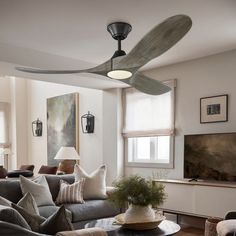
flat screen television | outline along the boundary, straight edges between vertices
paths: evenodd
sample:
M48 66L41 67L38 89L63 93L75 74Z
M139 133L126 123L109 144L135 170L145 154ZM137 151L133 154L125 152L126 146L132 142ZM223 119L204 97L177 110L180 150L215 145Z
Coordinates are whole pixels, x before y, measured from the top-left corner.
M216 134L209 134L187 135L184 136L184 178L193 179L211 180L222 181L236 181L236 133L220 133Z

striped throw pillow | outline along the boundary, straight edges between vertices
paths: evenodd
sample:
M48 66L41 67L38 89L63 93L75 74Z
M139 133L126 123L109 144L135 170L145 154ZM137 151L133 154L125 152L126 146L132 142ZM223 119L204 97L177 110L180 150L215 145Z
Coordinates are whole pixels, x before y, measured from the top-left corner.
M57 204L68 203L84 203L83 196L83 188L85 180L84 178L79 181L72 184L70 184L63 180L60 180L60 188L56 201Z

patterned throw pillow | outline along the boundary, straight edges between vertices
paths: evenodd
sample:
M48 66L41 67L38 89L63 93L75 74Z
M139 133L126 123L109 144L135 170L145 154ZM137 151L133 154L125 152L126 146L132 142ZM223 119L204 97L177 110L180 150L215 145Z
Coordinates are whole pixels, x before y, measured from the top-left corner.
M100 167L90 174L88 174L85 170L84 171L80 165L76 164L74 167L75 182L83 178L85 178L84 190L83 197L85 200L88 199L105 199L107 198L106 189L106 166L104 165L100 166Z
M56 201L57 204L68 203L84 203L83 196L83 190L85 179L81 179L81 180L72 184L70 184L67 182L63 180L60 180L60 188Z

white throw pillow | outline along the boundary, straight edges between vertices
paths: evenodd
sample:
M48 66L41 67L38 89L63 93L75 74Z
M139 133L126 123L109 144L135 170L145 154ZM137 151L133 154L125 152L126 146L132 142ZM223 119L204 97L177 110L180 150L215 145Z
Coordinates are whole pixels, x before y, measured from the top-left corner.
M60 180L60 188L56 201L57 204L70 203L84 203L83 196L83 189L85 180L84 178L72 184L70 184L67 182L63 180Z
M20 184L22 192L24 195L29 192L30 193L31 193L35 200L37 204L37 206L50 205L55 205L53 201L51 193L46 179L45 176L41 176L36 179L33 181L30 180L22 176L20 176Z
M105 199L107 198L106 191L106 166L104 165L100 166L100 167L90 174L86 173L86 171L82 169L80 165L76 164L74 168L75 181L79 181L80 180L83 178L85 178L84 189L83 194L83 198L86 199Z

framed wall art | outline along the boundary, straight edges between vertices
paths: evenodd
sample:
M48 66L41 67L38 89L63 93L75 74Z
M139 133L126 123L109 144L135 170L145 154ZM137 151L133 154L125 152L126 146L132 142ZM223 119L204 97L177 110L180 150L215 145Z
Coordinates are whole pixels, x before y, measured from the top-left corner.
M228 121L228 95L220 95L216 96L206 97L200 99L200 123L207 123L224 122Z
M75 147L79 154L79 93L73 93L71 94L67 94L47 99L47 147L48 161L48 165L53 166L58 165L59 160L53 160L61 146L68 146Z

